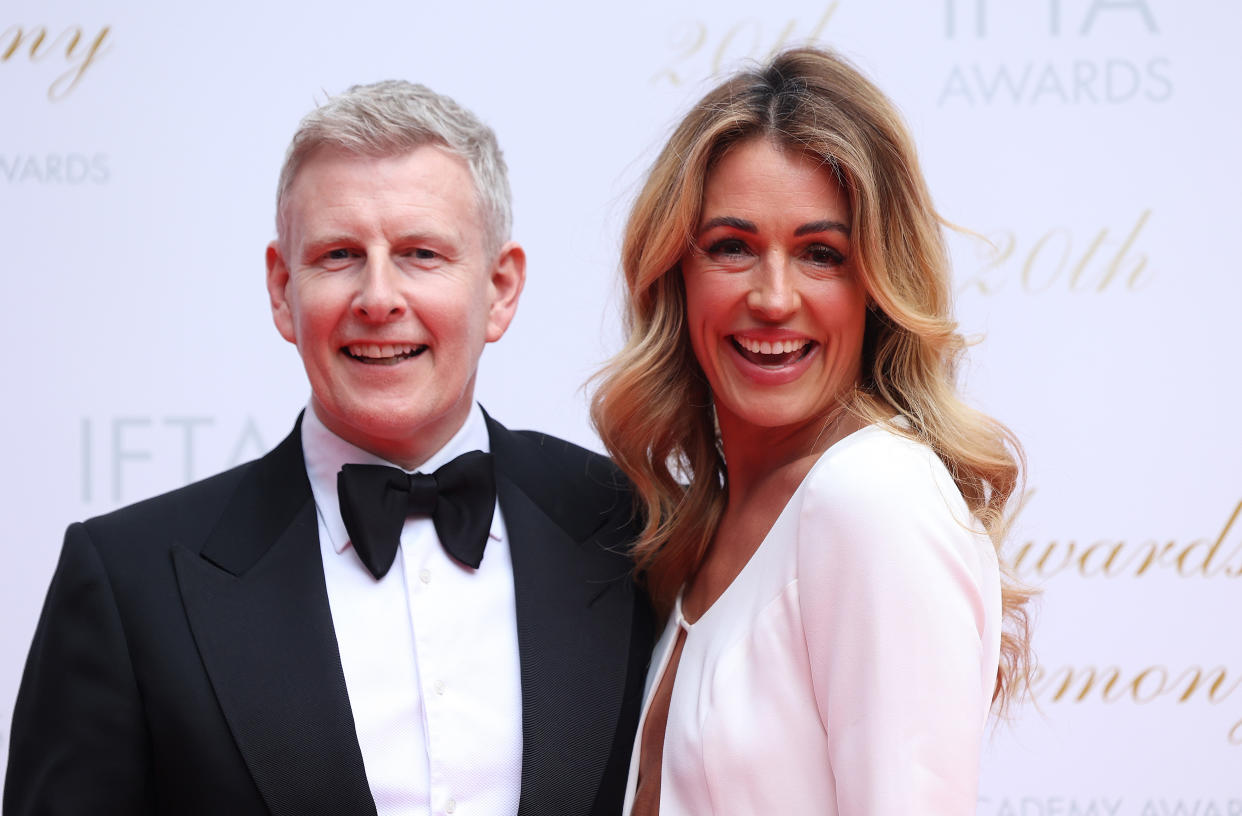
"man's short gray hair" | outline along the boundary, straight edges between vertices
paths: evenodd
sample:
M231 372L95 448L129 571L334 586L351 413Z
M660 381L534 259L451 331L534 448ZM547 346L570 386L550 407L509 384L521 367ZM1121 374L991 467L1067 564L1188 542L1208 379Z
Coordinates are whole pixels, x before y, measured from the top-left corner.
M282 242L287 236L286 197L302 165L320 148L333 149L368 157L394 157L428 144L441 146L466 162L473 180L478 205L483 221L485 247L494 254L510 236L512 222L510 189L505 163L493 130L457 102L424 86L401 80L387 80L365 85L356 85L308 113L301 121L287 151L279 180L277 198L277 236Z

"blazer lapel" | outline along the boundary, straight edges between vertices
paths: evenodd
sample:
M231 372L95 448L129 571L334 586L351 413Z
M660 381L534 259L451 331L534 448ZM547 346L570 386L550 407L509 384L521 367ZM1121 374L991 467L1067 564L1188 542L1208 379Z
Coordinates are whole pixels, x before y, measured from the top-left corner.
M174 552L174 562L184 604L198 648L229 727L265 801L273 814L375 814L349 704L327 597L318 539L315 508L301 455L300 423L280 446L252 465L199 555L181 548Z
M497 471L497 491L512 551L523 705L523 762L519 816L550 813L589 814L612 750L629 670L634 595L629 558L609 548L609 536L616 535L618 548L627 541L618 529L628 518L628 508L600 508L600 500L554 466L555 457L530 438L508 431L488 418ZM589 480L593 474L583 473L578 479Z

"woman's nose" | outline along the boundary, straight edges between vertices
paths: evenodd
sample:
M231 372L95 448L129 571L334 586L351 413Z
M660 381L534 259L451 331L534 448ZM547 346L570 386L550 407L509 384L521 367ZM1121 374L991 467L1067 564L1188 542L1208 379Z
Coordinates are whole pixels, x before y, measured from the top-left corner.
M796 283L795 273L786 257L763 259L756 267L751 289L747 298L747 307L764 321L779 322L791 317L800 307L800 297Z

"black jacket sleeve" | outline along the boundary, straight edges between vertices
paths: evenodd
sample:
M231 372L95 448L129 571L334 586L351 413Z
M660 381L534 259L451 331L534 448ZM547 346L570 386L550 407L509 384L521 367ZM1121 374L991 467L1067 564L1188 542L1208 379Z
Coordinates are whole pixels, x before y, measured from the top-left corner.
M4 816L32 816L36 814L143 814L151 811L149 782L150 746L126 637L108 575L84 524L74 524L68 529L59 562L46 599L21 682L13 716L3 803Z

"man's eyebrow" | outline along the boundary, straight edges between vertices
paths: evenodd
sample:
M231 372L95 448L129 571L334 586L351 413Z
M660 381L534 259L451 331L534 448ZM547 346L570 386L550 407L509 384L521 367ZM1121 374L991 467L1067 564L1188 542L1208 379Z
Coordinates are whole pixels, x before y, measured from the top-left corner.
M337 234L333 233L306 239L302 244L301 261L306 262L311 262L330 247L356 244L356 240L344 233Z
M392 244L396 246L431 242L450 243L454 240L454 236L432 229L424 229L404 233L393 239Z
M841 232L848 237L850 233L849 226L837 221L827 220L821 220L800 225L793 234L797 237L810 234L833 231Z
M758 229L753 222L743 219L731 216L718 216L704 223L699 230L699 234L704 233L721 226L728 227L741 231L751 233L757 233Z
M329 233L321 235L307 237L304 244L308 249L315 249L334 244L341 244L356 243L356 238L346 233Z

